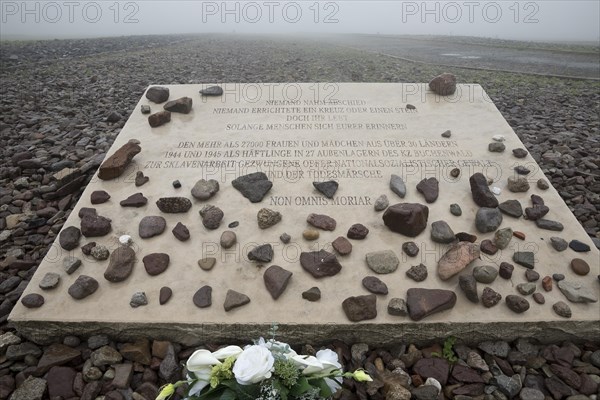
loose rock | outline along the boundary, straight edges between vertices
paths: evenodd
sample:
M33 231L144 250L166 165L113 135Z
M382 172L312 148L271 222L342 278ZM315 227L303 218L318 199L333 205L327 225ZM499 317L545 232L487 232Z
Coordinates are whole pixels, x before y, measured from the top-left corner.
M147 216L143 217L139 224L138 233L141 238L150 238L159 235L165 231L166 227L166 221L163 217L159 216Z
M424 205L416 203L398 203L387 208L383 215L384 224L391 230L398 233L411 237L415 237L427 228L427 221L429 213L428 207Z
M190 236L190 234L189 230L185 225L180 222L178 222L176 226L172 230L173 235L179 240L183 242L189 240Z
M549 212L549 208L547 206L543 205L536 205L532 207L527 207L525 210L525 214L529 220L537 220L543 217Z
M475 173L469 179L472 196L473 199L476 204L481 207L494 208L498 206L498 201L494 194L490 190L488 184L487 178L483 174L479 173Z
M216 258L212 257L207 257L205 258L199 259L197 262L199 266L202 270L208 271L212 269L215 266L216 262Z
M481 242L480 246L480 250L481 252L489 255L493 255L497 253L498 249L498 248L491 240L487 239L486 239Z
M193 302L197 307L201 308L205 308L211 306L212 302L212 287L208 285L204 285L193 295Z
M511 264L506 262L502 262L500 265L499 270L499 275L504 279L511 279L513 271L514 271L514 266Z
M265 244L258 246L254 247L248 254L248 259L254 261L262 262L267 263L272 261L274 253L271 244ZM302 261L302 255L301 258Z
M337 182L333 181L327 181L325 182L313 182L313 186L320 192L327 197L327 198L332 199L338 189L339 185Z
M199 93L204 96L219 96L223 94L223 90L222 87L218 86L210 86L208 87L200 90Z
M332 242L332 247L341 255L347 255L351 253L352 251L352 245L345 237L341 236L337 238Z
M489 143L488 147L488 151L492 152L496 152L500 153L505 151L506 147L504 144L505 143L496 142L492 142L494 143Z
M272 265L267 269L263 275L263 279L266 287L269 292L274 300L278 299L285 290L293 274L277 265Z
M572 260L570 264L571 268L575 274L583 276L587 275L590 271L590 267L586 261L582 259L576 258Z
M309 301L314 302L320 300L321 296L321 292L319 288L317 287L312 287L302 293L302 298Z
M513 230L510 228L503 228L505 229L500 229L496 231L494 238L494 243L499 249L503 249L507 248L512 238L513 234Z
M388 313L391 315L398 316L402 316L404 317L408 315L408 308L405 300L401 298L392 298L389 302L387 308Z
M498 205L498 209L503 213L512 217L516 218L520 218L523 214L523 210L521 204L516 200L508 200Z
M242 176L241 176L232 181L232 186L253 203L260 202L271 188L272 188L273 184L263 172L257 172Z
M385 210L389 205L389 201L386 195L384 194L383 194L377 198L374 203L374 210L378 212L381 211Z
M102 245L97 245L92 248L90 253L93 258L97 260L102 261L108 259L110 255L110 252L106 246Z
M302 252L300 255L300 260L301 266L315 278L320 278L335 275L341 271L342 267L335 255L324 250L308 252Z
M135 308L149 304L145 293L143 292L135 292L132 296L130 302L130 307Z
M41 307L44 303L44 298L42 295L35 293L31 293L27 295L26 295L21 298L21 303L27 308L37 308Z
M439 243L445 243L443 244L452 243L455 239L455 235L449 225L445 221L441 220L440 221L436 221L431 224L431 232L430 236L433 241Z
M473 275L459 275L459 286L469 301L474 303L478 303L479 301L477 290L477 282Z
M72 250L78 247L81 234L81 231L77 227L71 226L64 229L60 232L59 239L59 243L63 249L68 250Z
M234 231L224 231L221 236L220 239L220 244L222 248L227 249L231 248L236 242L237 241L237 237Z
M491 284L495 280L498 275L498 271L495 267L487 265L482 266L476 266L473 270L473 275L476 281L482 283L487 284Z
M526 282L528 283L522 283L518 284L516 288L519 293L524 296L530 295L531 294L535 292L536 288L536 284L531 282Z
M75 272L81 265L81 261L80 259L73 256L66 256L63 260L63 267L65 271L67 274L71 274Z
M513 255L513 261L518 264L526 268L534 269L535 265L535 255L533 252L529 252L525 251L526 252L515 252Z
M109 157L102 163L98 171L98 177L103 180L110 180L120 176L125 170L133 158L141 151L141 147L137 144L130 142L125 144Z
M525 158L528 154L528 153L525 149L521 148L517 148L512 150L513 155L517 158Z
M442 96L445 96L454 94L456 90L456 78L453 74L449 73L444 73L432 79L429 83L429 88L435 93Z
M155 103L161 103L166 101L169 97L169 88L165 87L158 86L154 86L149 88L146 93L146 98Z
M528 191L530 187L527 178L510 176L508 179L508 183L507 187L509 191L514 192L524 192Z
M365 239L369 232L369 229L363 225L359 223L352 225L349 229L347 233L347 237L350 239L360 240Z
M47 272L44 276L42 280L40 281L39 286L42 290L49 290L54 288L57 287L60 281L60 275L56 273L51 272Z
M250 298L246 295L236 291L230 289L227 291L226 298L224 304L224 308L226 312L244 305L250 303Z
M500 302L502 298L502 295L491 288L486 286L483 290L481 298L482 303L485 307L489 308L494 306Z
M143 206L147 204L148 199L141 193L136 193L121 201L120 204L123 207L133 207L138 208Z
M270 227L275 225L281 221L282 217L280 212L265 208L263 208L258 211L257 215L257 219L258 225L260 229L266 229Z
M460 206L458 204L454 203L450 205L450 213L455 216L460 216L462 215L462 211Z
M547 190L549 187L549 185L547 181L543 179L539 179L537 182L537 187L542 190Z
M541 218L541 219L536 220L535 222L538 228L553 231L562 231L565 227L559 222Z
M366 254L366 262L370 269L379 274L386 274L394 272L398 268L399 260L396 255L392 250L384 250L382 251L370 252Z
M162 197L164 198L159 198L156 202L157 207L164 213L184 213L188 211L193 206L190 200L184 197Z
M136 173L135 182L134 182L136 187L138 187L142 186L150 180L150 178L144 175L142 171L137 171Z
M146 271L149 275L154 276L160 274L165 271L168 267L170 262L170 258L168 254L162 253L152 253L144 256L142 260Z
M573 251L578 252L589 252L590 250L590 246L578 240L572 240L569 242L569 246Z
M418 321L432 314L453 308L456 303L456 295L453 291L438 289L410 288L407 292L407 298L406 300L410 318L415 321Z
M378 278L374 276L368 276L362 279L362 283L363 287L373 294L377 294L386 295L388 294L388 288L386 284Z
M319 231L312 229L305 229L302 234L304 239L311 241L314 240L318 239L320 235L319 232Z
M413 257L417 256L419 252L419 248L415 242L411 241L402 244L402 249L406 255L410 256L408 257Z
M427 267L421 263L421 264L415 266L411 266L411 268L406 271L406 275L411 279L412 279L417 282L421 282L425 280L427 278L428 274Z
M529 302L524 298L520 296L516 295L508 295L505 300L507 305L509 309L516 313L522 313L528 310L530 306Z
M469 264L480 256L480 252L479 247L475 244L467 242L459 242L452 245L448 250L441 258L438 263L438 276L444 281L449 279L463 270Z
M560 280L557 285L558 287L568 300L574 303L594 303L598 301L594 293L594 292L578 283L566 281L567 280Z
M377 317L376 300L376 295L374 294L350 297L343 301L342 306L345 313L349 320L355 322L373 319Z
M197 199L203 201L207 200L214 196L220 189L218 181L211 179L210 180L200 179L195 184L191 190L192 196Z
M439 195L439 183L437 179L433 177L429 178L422 179L417 185L416 189L417 187L418 192L422 193L427 203L432 203L436 201Z
M317 228L324 230L331 231L335 230L337 224L336 220L326 215L310 213L307 218L307 222L311 225Z
M199 212L202 219L202 222L205 228L212 230L216 229L219 227L224 215L223 211L219 208L215 206L209 204L204 206Z
M100 204L104 203L109 200L111 196L105 191L103 190L99 190L92 192L92 193L90 197L91 204Z
M166 111L187 114L191 111L192 107L193 100L188 97L181 97L181 98L167 102L163 107Z
M98 282L94 278L84 275L80 275L73 284L69 287L68 291L69 295L75 299L80 300L89 296L97 290L99 286Z
M120 282L126 280L132 272L136 262L135 251L129 247L121 246L112 252L110 257L109 264L104 274L105 279L111 282Z
M562 301L558 301L560 302L555 303L552 307L555 313L560 316L566 318L571 318L572 314L570 307L564 302Z
M393 174L392 173L390 180L389 186L392 191L402 198L404 198L406 194L407 190L406 191L406 186L401 176Z
M482 207L477 211L475 224L479 232L484 233L491 232L495 231L499 227L503 220L501 212L496 208L490 208Z

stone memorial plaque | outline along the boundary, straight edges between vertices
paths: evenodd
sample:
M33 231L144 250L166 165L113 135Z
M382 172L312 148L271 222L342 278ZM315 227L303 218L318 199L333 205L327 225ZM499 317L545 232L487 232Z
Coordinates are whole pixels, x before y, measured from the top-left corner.
M335 338L373 343L414 342L453 335L473 341L493 337L597 338L599 334L599 252L554 189L541 190L536 183L545 176L531 156L512 152L524 146L479 85L458 85L455 95L440 97L423 84L365 83L315 84L222 84L223 95L208 96L198 93L211 85L170 85L168 101L189 97L167 105L173 112L158 114L166 103L155 104L144 95L108 153L112 166L99 169L64 226L63 246L56 239L23 295L42 294L45 303L36 309L17 304L9 319L25 336L41 342L72 333L167 338L185 343L248 341L267 334L271 323L278 322L280 339L296 343L319 343ZM478 172L479 202L500 202L504 212L479 208L472 196L470 178ZM590 247L589 251L555 250L552 236ZM557 315L552 306L559 301L565 301L573 312L570 318ZM544 290L553 274L564 274L563 293L551 278L552 290ZM123 246L119 241L123 235L131 235L131 243ZM152 128L142 106L151 107ZM466 233L476 236L475 245L466 243ZM164 92L156 91L150 97L161 102ZM410 316L404 315L402 300L408 301ZM386 211L380 195L386 195L390 206ZM487 178L495 195L485 191ZM76 227L85 234L76 242ZM121 171L119 162L133 160ZM456 233L464 242L452 244ZM456 264L468 265L457 273ZM519 206L530 219L519 215ZM287 244L279 237L289 235Z

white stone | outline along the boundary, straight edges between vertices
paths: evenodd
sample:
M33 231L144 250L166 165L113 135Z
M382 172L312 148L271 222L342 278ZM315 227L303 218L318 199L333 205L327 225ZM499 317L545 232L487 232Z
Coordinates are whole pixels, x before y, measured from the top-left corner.
M496 195L500 195L502 191L499 187L491 187L491 191Z
M128 245L132 243L132 237L129 235L123 235L119 237L119 242L123 245Z
M438 390L438 394L442 389L442 387L439 381L434 378L430 377L425 381L424 385L433 386L437 388Z
M504 135L494 135L492 138L494 141L501 142L505 141L505 139Z

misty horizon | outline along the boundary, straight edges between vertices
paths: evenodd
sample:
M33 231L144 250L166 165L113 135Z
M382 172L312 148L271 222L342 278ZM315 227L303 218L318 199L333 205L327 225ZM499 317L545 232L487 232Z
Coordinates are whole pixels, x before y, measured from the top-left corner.
M219 33L296 35L301 34L351 34L465 36L497 39L546 42L600 42L600 2L583 0L575 1L463 1L451 2L429 1L245 1L115 1L109 2L87 1L44 2L38 1L11 1L1 0L0 5L0 36L2 40L27 39L66 39L112 37L142 35L177 35Z

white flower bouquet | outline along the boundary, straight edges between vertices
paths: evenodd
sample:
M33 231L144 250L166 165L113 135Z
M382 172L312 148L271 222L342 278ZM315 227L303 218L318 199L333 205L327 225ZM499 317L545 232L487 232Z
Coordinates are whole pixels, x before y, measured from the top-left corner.
M241 348L237 346L228 346L213 352L206 350L196 350L187 361L188 380L164 386L156 400L167 400L181 384L188 384L187 396L189 400L232 400L237 399L260 400L295 400L326 399L332 396L341 386L342 377L352 378L358 381L370 381L371 377L362 370L344 373L336 353L328 349L319 350L315 356L299 355L287 344L271 339L266 341L262 338L254 344Z

